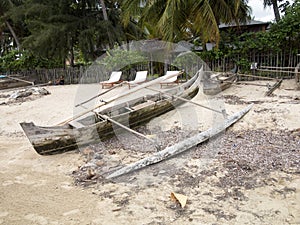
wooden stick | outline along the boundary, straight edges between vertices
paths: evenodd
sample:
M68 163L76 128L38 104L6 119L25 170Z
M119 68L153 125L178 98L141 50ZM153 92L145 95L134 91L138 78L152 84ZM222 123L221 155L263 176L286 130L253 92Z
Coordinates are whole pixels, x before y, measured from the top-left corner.
M158 92L169 97L173 97L186 102L199 106L212 111L222 114L225 114L223 113L225 112L221 111L205 106L198 103L184 98L174 95L174 96L170 94L162 92L158 90L152 88L146 87L146 89L147 89Z
M5 76L10 79L19 81L31 84L32 85L34 85L34 82L27 81L22 79L8 76Z
M278 88L279 88L283 80L282 78L281 80L280 80L273 85L272 88L265 93L265 96L269 96Z
M295 67L281 67L267 66L260 66L260 68L273 69L295 69Z
M236 82L236 84L241 84L248 85L261 86L268 87L268 85L262 84L250 83L246 82L242 82L238 81L240 82Z
M255 69L258 71L270 72L274 72L289 73L296 73L292 71L279 70L275 70L261 69Z
M116 121L105 115L104 115L97 113L98 116L103 119L107 120L112 123L132 133L136 135L146 139L153 143L155 147L159 150L160 148L156 141L155 141L140 133L120 123Z
M107 100L102 102L96 106L95 106L84 111L83 112L76 115L63 121L56 125L63 125L71 121L83 116L92 111L104 105L109 103L126 96L144 88L161 82L174 76L176 76L179 74L168 74L170 75L165 75L161 77L151 81L145 83L135 87L129 90L111 98ZM178 72L181 73L181 71Z
M102 92L95 96L90 98L91 99L88 99L74 106L76 107L80 106L98 97L100 97L100 96L105 94L109 92L118 87L123 85L123 81L122 83L116 85L111 88L106 90L103 92Z
M200 143L205 141L221 132L236 122L241 118L252 108L253 104L251 104L239 112L238 112L231 116L226 120L222 123L205 131L200 133L197 135L187 139L156 153L151 156L147 157L136 162L130 164L112 173L105 178L112 179L137 170L145 167L149 165L157 163L174 156L187 150L191 148Z
M268 77L258 76L246 74L241 74L239 73L236 75L248 77L259 78L263 79L276 80L276 78L272 78Z

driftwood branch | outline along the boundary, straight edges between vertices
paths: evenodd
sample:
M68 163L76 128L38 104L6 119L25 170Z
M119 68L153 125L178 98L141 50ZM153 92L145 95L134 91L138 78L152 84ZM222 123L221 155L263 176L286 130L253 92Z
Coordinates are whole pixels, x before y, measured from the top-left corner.
M194 136L167 148L154 154L153 155L128 165L114 172L106 177L108 179L112 179L137 170L145 167L149 165L157 163L174 156L185 151L206 140L216 135L224 130L236 122L241 118L252 108L253 104L251 104L239 112L238 112L231 116L222 123L215 127L213 127L205 131L198 134L198 135Z
M266 92L265 95L265 96L269 96L278 88L279 88L283 80L281 79L275 83L271 88L271 89Z

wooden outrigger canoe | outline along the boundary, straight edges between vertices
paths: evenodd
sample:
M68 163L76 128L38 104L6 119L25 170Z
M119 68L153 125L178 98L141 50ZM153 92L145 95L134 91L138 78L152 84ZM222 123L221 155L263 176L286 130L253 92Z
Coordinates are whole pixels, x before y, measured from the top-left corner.
M58 126L45 127L37 126L33 122L28 123L24 122L20 124L29 140L38 154L47 155L62 153L67 151L74 150L80 147L106 139L114 135L116 129L122 129L113 125L112 122L104 118L109 118L122 124L128 124L130 128L133 128L143 124L158 116L163 114L173 109L177 106L185 102L182 98L189 99L194 97L199 92L199 86L202 75L202 69L201 72L197 74L187 82L166 91L165 95L160 92L155 94L143 96L130 101L113 106L78 120L71 123Z
M203 84L203 93L207 95L215 95L230 87L232 83L236 81L237 79L237 74L232 72L227 72L229 73L216 73L210 74L208 78L204 79Z

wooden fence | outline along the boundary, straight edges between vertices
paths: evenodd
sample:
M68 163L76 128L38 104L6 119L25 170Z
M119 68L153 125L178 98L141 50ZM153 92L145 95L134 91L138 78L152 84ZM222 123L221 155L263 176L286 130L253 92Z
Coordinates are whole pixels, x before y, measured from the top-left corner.
M289 52L281 52L275 54L271 52L267 53L249 54L246 58L239 55L232 57L224 57L219 59L206 61L206 70L210 69L213 71L219 71L223 72L233 69L235 65L238 65L239 73L251 74L253 75L274 78L280 78L289 79L295 77L295 70L300 61L300 54ZM98 65L93 65L86 67L82 67L50 69L38 69L18 72L18 74L26 76L34 79L36 84L40 84L44 83L53 82L57 79L63 76L66 84L89 83L94 83L109 79L110 71ZM123 80L130 80L134 79L135 71L148 70L150 75L158 74L163 75L163 71L166 69L175 69L171 66L165 67L156 62L145 63L131 67L128 67L121 72L123 72L122 77ZM191 74L196 72L200 68L203 63L196 62L193 68L188 69ZM257 69L251 70L250 68L252 63L257 63ZM154 66L157 69L153 69Z
M300 62L300 54L296 52L286 51L275 53L271 52L257 53L252 53L245 57L246 56L237 55L229 57L224 57L220 59L206 61L212 71L222 71L222 72L231 70L235 64L238 65L239 71L241 73L250 73L259 76L288 79L295 77L295 69ZM254 66L256 62L257 69L251 69L251 65ZM300 50L297 51L300 52Z

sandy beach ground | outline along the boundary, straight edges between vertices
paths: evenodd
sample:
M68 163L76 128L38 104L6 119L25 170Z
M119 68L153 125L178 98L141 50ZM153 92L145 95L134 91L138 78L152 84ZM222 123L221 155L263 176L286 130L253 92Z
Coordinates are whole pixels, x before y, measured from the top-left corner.
M89 161L85 155L75 151L58 155L42 156L37 154L24 134L18 123L32 121L39 125L54 125L78 112L74 110L74 105L102 91L98 85L69 85L44 87L52 94L0 105L0 224L14 225L35 224L43 225L50 224L148 224L196 224L300 224L300 168L299 164L300 134L300 91L296 91L295 80L286 80L270 97L265 97L266 87L250 85L233 85L219 96L207 97L200 93L193 100L205 105L225 108L227 113L231 114L240 110L248 104L254 103L252 110L241 120L220 137L170 160L113 181L94 180L91 184L82 179L82 171ZM179 126L183 130L204 130L217 123L219 117L200 107L185 104L177 109L152 120L145 128L155 135L157 128L163 133L172 134L171 130ZM137 149L126 150L126 144L119 140L120 144L115 144L111 141L102 145L110 150L109 159L122 163L136 160L152 153ZM170 199L171 191L186 195L188 199L186 207L182 208ZM110 97L128 89L125 85L110 92ZM0 103L11 92L1 91ZM88 108L100 102L96 100L89 103ZM253 83L267 84L267 81L253 81ZM104 156L102 164L107 163ZM210 156L212 148L215 154Z

